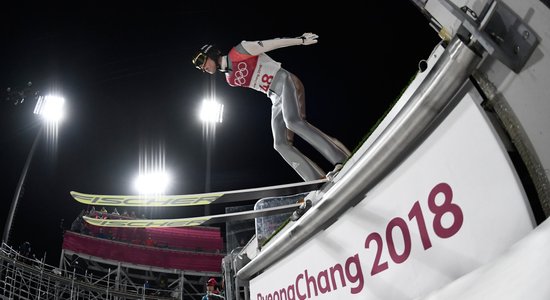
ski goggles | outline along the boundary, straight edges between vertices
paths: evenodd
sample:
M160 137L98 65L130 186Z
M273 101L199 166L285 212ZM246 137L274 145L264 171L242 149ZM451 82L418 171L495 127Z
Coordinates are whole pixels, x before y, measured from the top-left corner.
M193 58L192 62L195 66L198 69L204 71L204 67L208 58L208 57L205 52L200 52Z

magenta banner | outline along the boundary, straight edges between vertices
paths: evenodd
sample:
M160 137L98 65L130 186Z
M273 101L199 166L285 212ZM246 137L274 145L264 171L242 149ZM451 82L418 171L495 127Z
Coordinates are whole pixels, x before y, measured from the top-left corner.
M210 272L221 272L221 261L224 255L220 253L202 253L161 248L130 244L99 238L89 236L66 231L64 235L63 248L75 252L103 258L136 264L160 267L174 269Z

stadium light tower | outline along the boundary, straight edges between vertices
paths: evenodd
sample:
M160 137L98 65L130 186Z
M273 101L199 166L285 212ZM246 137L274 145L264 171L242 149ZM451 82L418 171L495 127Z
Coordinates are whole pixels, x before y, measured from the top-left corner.
M215 132L215 128L217 123L222 123L223 119L223 110L224 106L213 98L203 100L199 116L203 124L203 134L206 140L206 163L205 186L205 193L210 191L211 163L211 150L214 138Z
M225 107L214 99L206 99L203 100L199 116L201 120L205 123L209 123L213 124L218 123L222 123L223 119L223 108Z
M46 96L40 96L34 110L34 114L41 116L44 122L42 124L33 143L30 151L28 155L19 180L11 205L7 220L6 221L2 238L2 242L8 244L9 240L12 223L14 218L14 214L20 198L23 185L25 181L28 170L41 136L46 126L50 126L57 127L57 126L64 116L64 106L65 100L63 97L52 95L48 95Z
M140 195L160 195L164 194L167 188L171 181L168 173L163 171L151 171L147 173L140 173L136 178L134 182L134 186Z

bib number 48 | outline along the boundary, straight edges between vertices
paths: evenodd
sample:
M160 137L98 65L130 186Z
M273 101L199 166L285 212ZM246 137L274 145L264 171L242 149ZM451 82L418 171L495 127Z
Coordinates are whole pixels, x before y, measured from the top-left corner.
M260 85L260 88L266 92L268 91L271 84L274 76L272 75L270 75L264 74L261 79L261 80L263 84Z

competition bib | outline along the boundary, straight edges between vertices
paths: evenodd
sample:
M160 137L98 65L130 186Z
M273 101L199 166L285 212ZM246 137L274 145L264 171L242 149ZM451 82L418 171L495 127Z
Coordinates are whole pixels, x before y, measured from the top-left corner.
M267 93L275 75L280 68L280 64L265 54L261 54L256 56L240 53L234 48L232 48L228 55L231 61L231 67L232 71L226 74L226 80L230 86L236 86L249 87L251 88L267 94Z

